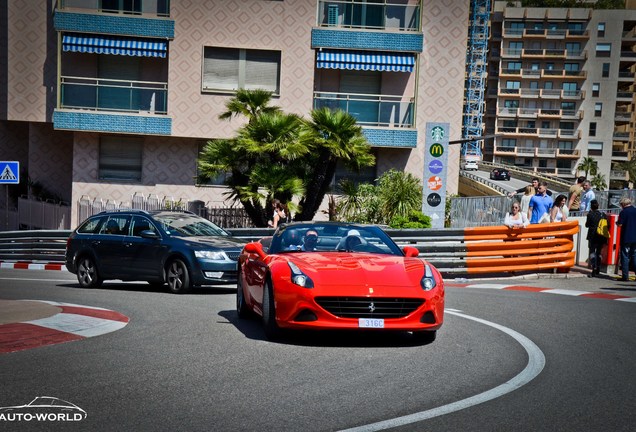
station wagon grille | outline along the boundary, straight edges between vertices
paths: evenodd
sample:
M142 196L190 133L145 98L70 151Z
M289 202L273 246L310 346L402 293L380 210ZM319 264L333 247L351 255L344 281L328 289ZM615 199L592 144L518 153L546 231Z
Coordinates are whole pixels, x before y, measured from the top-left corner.
M226 253L229 258L230 259L234 261L238 261L238 259L240 255L241 252L239 251L235 251L237 252L226 252Z
M407 316L421 306L425 301L421 299L405 298L379 298L357 297L317 297L315 300L319 305L330 313L338 317L345 318L399 318Z

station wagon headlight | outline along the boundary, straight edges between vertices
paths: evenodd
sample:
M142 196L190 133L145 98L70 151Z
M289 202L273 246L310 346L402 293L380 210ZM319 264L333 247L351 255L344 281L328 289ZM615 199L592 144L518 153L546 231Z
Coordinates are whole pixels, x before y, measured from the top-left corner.
M432 271L430 266L427 264L425 264L425 273L423 277L420 282L422 287L425 291L429 291L436 287L436 282Z
M293 283L302 287L308 288L312 288L314 287L312 279L303 273L297 265L290 261L288 264L291 270L291 279Z
M226 254L222 251L216 251L203 250L199 251L195 251L195 257L200 259L217 260L227 260L229 259Z

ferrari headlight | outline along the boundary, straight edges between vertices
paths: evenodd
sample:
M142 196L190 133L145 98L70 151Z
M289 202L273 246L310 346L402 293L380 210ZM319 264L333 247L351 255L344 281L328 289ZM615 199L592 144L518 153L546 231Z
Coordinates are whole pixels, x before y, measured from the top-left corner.
M423 277L420 282L422 287L425 291L429 291L436 287L436 282L432 271L430 266L427 264L425 264L425 273Z
M226 254L222 251L221 251L220 251L198 250L200 251L195 251L195 257L197 258L213 260L228 260L228 258Z
M297 265L290 261L289 260L288 264L291 270L291 279L293 283L302 287L307 288L312 288L314 287L312 279L303 273Z

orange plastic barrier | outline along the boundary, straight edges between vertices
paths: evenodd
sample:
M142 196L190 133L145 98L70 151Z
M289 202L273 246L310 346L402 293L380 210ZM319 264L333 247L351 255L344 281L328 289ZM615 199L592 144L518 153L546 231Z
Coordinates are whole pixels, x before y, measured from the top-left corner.
M497 226L466 228L464 232L465 247L467 252L465 263L467 273L490 273L557 269L561 271L568 270L575 265L575 257L573 236L579 232L579 221L569 221L546 224L532 224L525 228L513 229L503 226Z

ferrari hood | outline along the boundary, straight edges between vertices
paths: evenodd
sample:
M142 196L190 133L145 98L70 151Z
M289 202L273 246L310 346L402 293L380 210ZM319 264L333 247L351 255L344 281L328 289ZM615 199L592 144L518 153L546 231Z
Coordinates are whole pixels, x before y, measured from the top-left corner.
M373 286L377 287L386 286L418 286L424 273L424 262L420 259L388 255L338 252L322 253L314 252L310 253L294 254L290 259L320 286L359 286L366 287Z

